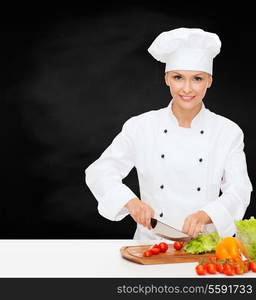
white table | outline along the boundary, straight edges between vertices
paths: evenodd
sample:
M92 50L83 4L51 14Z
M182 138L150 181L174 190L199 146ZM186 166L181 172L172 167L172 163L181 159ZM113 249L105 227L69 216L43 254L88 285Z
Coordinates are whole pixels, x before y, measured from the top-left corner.
M160 265L142 265L131 262L123 258L120 253L120 247L129 245L152 244L159 241L118 240L0 240L0 278L11 278L15 277L22 278L26 278L30 277L37 278L56 277L63 278L67 277L86 278L94 277L95 278L101 277L106 278L114 277L119 278L123 277L136 278L142 277L149 278L156 278L160 277L165 278L199 277L195 272L196 263L158 264ZM256 277L256 273L249 272L243 275L234 277ZM221 274L200 276L203 277L227 277Z

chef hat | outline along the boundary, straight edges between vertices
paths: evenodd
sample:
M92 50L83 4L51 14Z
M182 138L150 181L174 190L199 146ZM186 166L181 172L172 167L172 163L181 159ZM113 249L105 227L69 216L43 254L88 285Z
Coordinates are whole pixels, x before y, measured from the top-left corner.
M166 63L165 72L173 70L188 70L203 71L212 74L212 70L213 58L220 52L221 42L218 35L196 28L180 28L169 31L163 32L159 35L156 38L148 49L148 52L157 60L161 62Z

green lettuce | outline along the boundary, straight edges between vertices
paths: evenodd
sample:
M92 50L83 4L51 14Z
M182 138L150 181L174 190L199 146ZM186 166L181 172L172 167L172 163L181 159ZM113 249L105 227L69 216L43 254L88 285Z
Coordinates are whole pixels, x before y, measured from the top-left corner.
M236 229L237 229L236 236L241 242L248 252L248 254L251 259L255 259L256 257L256 219L252 216L251 215L250 219L246 219L237 221L235 221Z
M221 240L221 238L218 234L217 232L213 232L209 234L200 234L197 238L193 239L192 239L186 244L185 245L183 249L187 252L193 254L197 254L210 252L215 251L215 249L217 245Z

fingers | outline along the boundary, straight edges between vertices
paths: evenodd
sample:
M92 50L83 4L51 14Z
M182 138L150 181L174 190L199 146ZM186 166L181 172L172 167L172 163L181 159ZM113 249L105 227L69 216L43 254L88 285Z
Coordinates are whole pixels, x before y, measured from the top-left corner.
M194 229L192 235L193 238L196 238L201 232L202 234L201 228L202 230L202 224L201 223L197 223L196 225L195 223Z
M192 236L192 238L196 238L199 234L200 233L201 233L202 224L196 220L194 219L193 219L190 224L191 224L190 227L189 232L188 230L188 235Z
M138 203L137 204L130 212L130 214L135 221L136 222L148 228L148 229L152 229L151 224L151 217L155 216L154 215L154 210L147 204L141 201Z
M151 224L151 218L153 214L153 210L152 209L149 205L145 204L144 204L142 208L141 217L140 222L141 220L140 224L148 228L148 229L152 229Z
M187 234L193 238L195 238L201 233L203 233L204 229L204 225L201 220L196 213L187 217L184 221L182 231Z
M150 207L149 206L146 212L146 226L148 229L152 229L151 223L151 219L154 215L154 212L152 208Z

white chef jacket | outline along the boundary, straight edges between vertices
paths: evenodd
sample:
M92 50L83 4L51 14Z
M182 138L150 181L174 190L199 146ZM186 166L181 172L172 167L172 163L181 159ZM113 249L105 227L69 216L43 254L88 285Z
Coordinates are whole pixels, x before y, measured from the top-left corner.
M129 200L138 196L126 185L122 181L129 173L134 166L137 170L140 192L140 198L155 210L157 218L162 220L166 223L181 230L186 216L201 210L205 211L212 220L212 224L208 225L206 232L217 230L221 236L231 236L236 232L234 220L242 219L249 204L252 187L247 171L246 159L244 151L243 132L236 123L205 108L204 104L199 112L192 121L191 128L180 127L177 120L172 111L172 99L168 106L158 110L154 110L132 117L125 122L121 131L99 158L86 169L86 183L98 202L98 210L101 215L110 220L119 221L130 213L124 206ZM137 223L134 239L160 239L152 231Z

